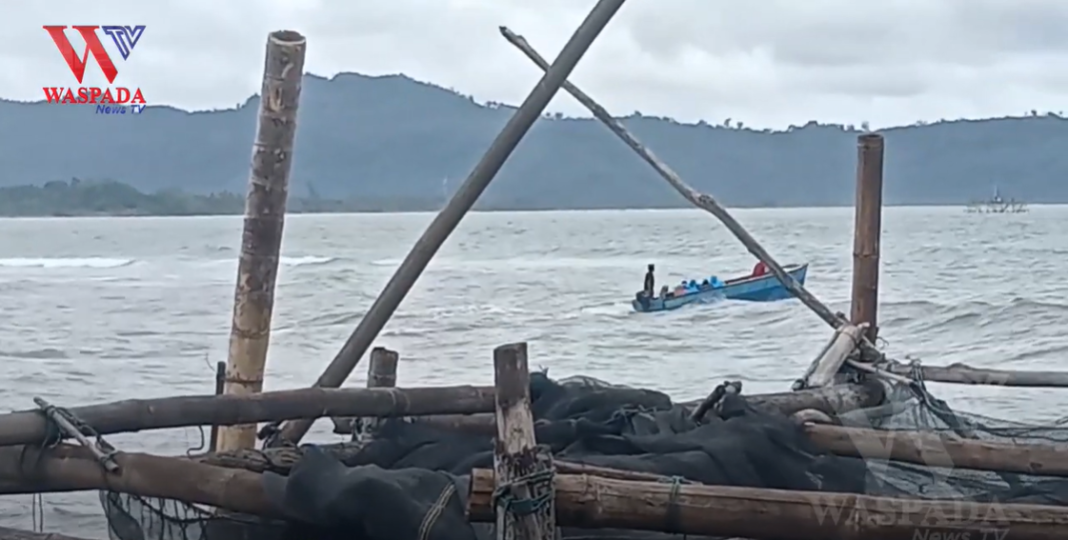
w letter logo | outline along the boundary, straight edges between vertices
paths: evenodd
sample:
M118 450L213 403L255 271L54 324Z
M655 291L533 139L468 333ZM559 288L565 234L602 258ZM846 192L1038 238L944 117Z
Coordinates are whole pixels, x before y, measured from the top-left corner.
M101 26L102 30L111 37L119 51L123 59L127 60L132 51L142 35L146 27L145 25L138 25L136 26Z

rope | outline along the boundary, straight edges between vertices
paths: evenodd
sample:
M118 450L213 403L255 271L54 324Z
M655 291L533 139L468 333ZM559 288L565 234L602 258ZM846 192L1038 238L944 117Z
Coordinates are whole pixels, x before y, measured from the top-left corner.
M457 488L450 477L446 479L448 483L442 491L432 507L428 511L425 515L420 525L418 540L429 540L431 531L450 501Z
M493 496L494 505L497 509L502 510L516 516L526 516L531 515L542 510L552 503L554 496L553 480L555 472L552 468L545 470L521 476L511 481L498 486L494 491ZM543 494L526 498L519 498L516 491L517 487L526 487L531 494L535 493L538 487L545 488Z
M658 482L671 484L671 489L669 493L668 506L666 513L666 524L665 532L678 534L681 527L681 523L680 508L678 504L678 498L681 487L687 480L679 476L661 478ZM682 535L683 539L686 540L686 535Z

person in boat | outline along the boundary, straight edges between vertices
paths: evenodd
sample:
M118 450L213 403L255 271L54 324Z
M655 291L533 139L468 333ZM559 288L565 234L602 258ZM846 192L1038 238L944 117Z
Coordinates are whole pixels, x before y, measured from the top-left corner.
M655 292L655 278L654 273L655 267L653 264L649 264L647 268L647 273L645 274L643 290L648 297L653 297Z
M700 286L701 291L702 290L707 290L711 288L711 284L708 278L705 278L702 282Z
M660 298L668 298L673 296L669 289L667 285L663 285L661 288L660 293Z
M688 291L686 282L684 279L673 291L675 296L681 296L686 295Z
M762 261L758 261L754 267L752 273L752 277L761 277L767 274L768 270L766 264Z

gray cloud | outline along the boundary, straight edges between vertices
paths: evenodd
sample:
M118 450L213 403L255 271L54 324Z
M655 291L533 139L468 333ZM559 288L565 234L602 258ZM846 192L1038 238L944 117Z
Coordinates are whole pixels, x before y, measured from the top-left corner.
M888 125L943 118L979 117L1068 108L1068 2L1053 0L889 0L874 3L851 0L751 0L747 2L715 2L707 0L630 0L580 65L572 78L617 114L637 110L687 121L733 118L751 125L779 127L811 120ZM548 57L556 53L593 4L591 0L155 0L107 0L105 4L70 1L6 0L8 38L0 54L0 97L40 100L42 85L70 85L73 81L41 24L144 24L149 27L128 62L119 62L119 84L141 87L149 101L197 109L231 107L258 89L265 36L271 30L291 27L309 38L308 70L325 76L344 71L380 74L403 72L483 99L519 103L539 76L537 69L499 37L496 26L503 24L524 35ZM586 113L567 96L559 95L550 108L570 114ZM87 70L88 84L99 84L103 78L94 64ZM71 32L72 43L80 50L79 39Z

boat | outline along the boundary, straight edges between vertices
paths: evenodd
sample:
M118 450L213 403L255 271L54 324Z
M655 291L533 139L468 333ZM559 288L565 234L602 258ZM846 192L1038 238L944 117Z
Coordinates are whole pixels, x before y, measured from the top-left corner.
M634 311L646 313L673 310L688 304L714 302L720 300L735 300L757 302L768 302L788 299L793 296L783 284L771 273L756 277L749 275L731 279L719 284L702 287L695 291L676 296L670 293L665 297L644 298L643 292L637 293L632 301ZM800 284L804 284L808 267L808 263L801 265L787 265L783 269Z

